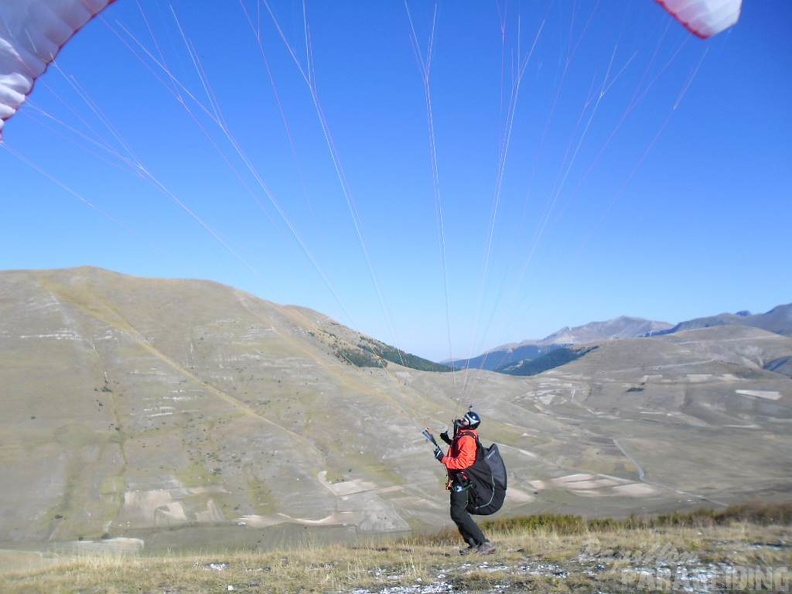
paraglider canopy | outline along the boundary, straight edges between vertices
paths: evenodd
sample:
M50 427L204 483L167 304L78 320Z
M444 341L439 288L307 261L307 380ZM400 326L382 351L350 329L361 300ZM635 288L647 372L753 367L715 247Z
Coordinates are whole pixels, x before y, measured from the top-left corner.
M65 44L87 23L115 0L3 0L0 4L0 139L5 121L12 117L24 102L32 90L37 78L43 74Z
M735 25L739 18L742 0L657 0L672 15L690 31L701 38L709 38Z
M1 0L0 5L0 141L2 137L4 123L16 113L32 90L37 78L43 74L65 44L87 23L116 0ZM741 0L657 0L675 18L693 33L702 38L708 38L734 25L740 16Z

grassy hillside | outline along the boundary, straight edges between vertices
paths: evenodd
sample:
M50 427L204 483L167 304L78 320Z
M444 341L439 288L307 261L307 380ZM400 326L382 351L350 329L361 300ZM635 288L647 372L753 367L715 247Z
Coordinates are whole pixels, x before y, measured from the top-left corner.
M316 542L353 542L380 535L400 536L448 525L444 474L420 433L425 426L439 432L472 403L482 417L481 441L498 443L509 472L509 490L502 517L569 513L592 518L691 509L704 503L720 507L758 497L775 502L789 494L792 451L792 378L767 368L769 363L792 356L792 339L754 328L732 326L699 330L662 337L603 342L586 356L532 377L518 377L478 370L440 373L399 364L402 353L312 310L272 303L235 289L204 281L143 279L90 268L0 273L0 437L3 480L0 492L0 548L76 547L87 541L111 551L118 542L142 543L146 551L181 550L199 543L228 548L289 545L309 536ZM383 364L364 367L338 355L340 349L362 353Z
M424 594L442 592L601 592L680 591L704 592L739 591L786 591L790 583L792 560L790 546L792 506L734 507L720 513L705 511L644 519L587 521L571 516L543 516L483 525L499 549L492 556L458 556L458 536L443 532L397 540L322 546L310 545L267 552L208 550L179 555L104 556L53 554L37 557L18 553L0 554L0 585L5 594L49 594L55 592L83 592L201 594L208 592L354 592L358 594L381 592Z

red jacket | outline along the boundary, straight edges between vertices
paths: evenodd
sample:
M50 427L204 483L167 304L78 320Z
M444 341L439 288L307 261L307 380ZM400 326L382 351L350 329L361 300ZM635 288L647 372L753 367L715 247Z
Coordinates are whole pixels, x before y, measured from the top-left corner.
M478 434L476 430L468 429L462 429L456 434L449 448L447 455L443 457L441 461L449 471L449 475L453 474L453 471L469 469L474 464L476 459Z

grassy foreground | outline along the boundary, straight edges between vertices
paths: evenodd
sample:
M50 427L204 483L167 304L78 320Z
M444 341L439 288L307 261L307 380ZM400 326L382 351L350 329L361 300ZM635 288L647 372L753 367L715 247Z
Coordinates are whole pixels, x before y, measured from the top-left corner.
M459 538L451 531L386 543L311 547L273 552L239 551L161 556L62 556L7 552L0 554L0 592L7 594L110 593L182 594L226 592L338 592L404 594L425 594L441 592L681 592L792 591L792 528L792 504L732 507L720 512L706 511L644 519L610 520L586 520L572 516L536 516L486 522L482 525L499 549L493 556L458 556Z

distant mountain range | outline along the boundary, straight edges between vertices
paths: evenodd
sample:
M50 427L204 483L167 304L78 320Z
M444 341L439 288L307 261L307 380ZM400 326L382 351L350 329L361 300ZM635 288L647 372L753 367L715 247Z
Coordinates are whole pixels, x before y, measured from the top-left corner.
M442 362L443 364L460 368L474 368L519 375L531 375L558 366L585 354L586 349L569 348L602 341L668 335L687 330L730 325L750 326L785 336L792 336L792 303L778 306L765 313L753 315L748 310L732 314L726 313L690 320L673 325L669 323L624 316L607 321L593 322L573 328L565 327L542 339L525 341L503 345L473 358Z
M739 325L755 327L785 336L792 336L792 304L778 305L764 314L752 314L748 311L741 311L733 314L727 313L706 317L698 318L677 324L671 328L659 332L656 334L669 334L687 330L728 325Z

